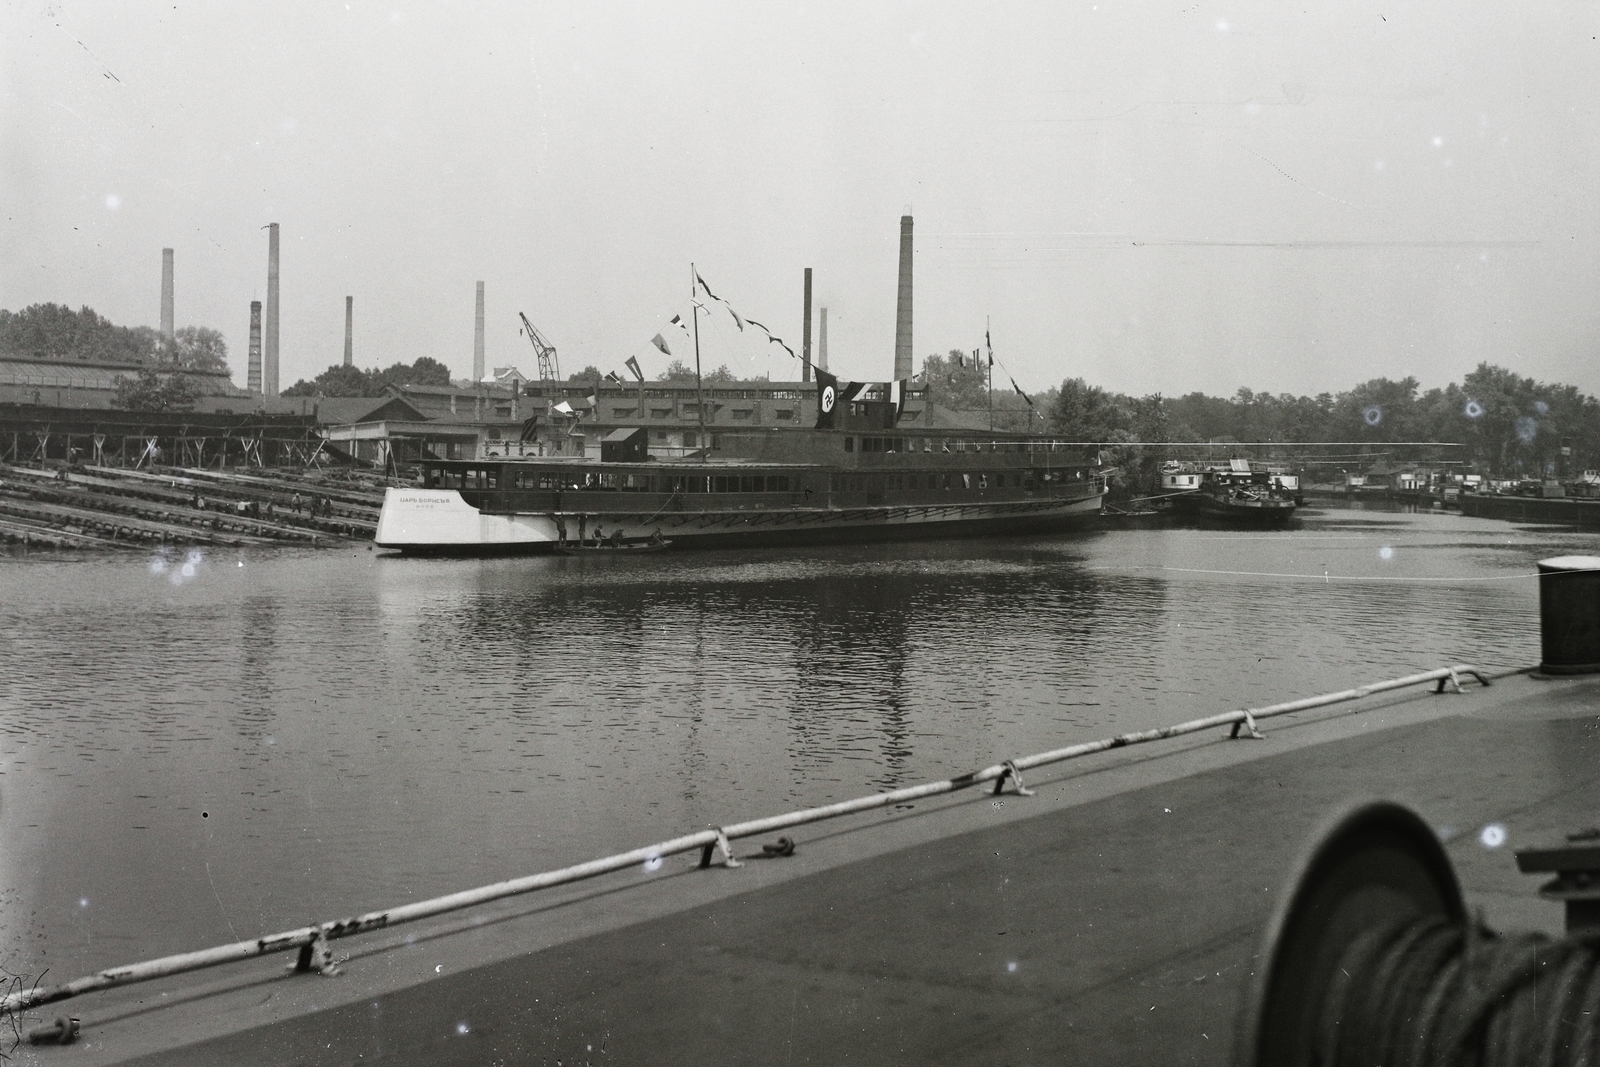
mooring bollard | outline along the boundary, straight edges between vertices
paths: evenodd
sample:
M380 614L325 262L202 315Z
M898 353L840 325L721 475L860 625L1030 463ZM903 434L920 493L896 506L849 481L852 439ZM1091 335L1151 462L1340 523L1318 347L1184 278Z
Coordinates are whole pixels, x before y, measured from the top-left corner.
M1541 674L1566 675L1600 672L1600 556L1565 556L1537 562L1539 577L1541 629Z

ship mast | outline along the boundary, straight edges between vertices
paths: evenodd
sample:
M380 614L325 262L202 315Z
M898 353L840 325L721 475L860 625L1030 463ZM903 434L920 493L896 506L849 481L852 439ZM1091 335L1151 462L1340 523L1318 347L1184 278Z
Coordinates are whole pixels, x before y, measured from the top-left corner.
M691 263L691 314L694 321L694 338L696 366L697 406L699 430L698 447L706 450L709 459L709 443L706 438L705 409L700 353L698 338L698 312L700 305L698 299L698 276L693 263Z

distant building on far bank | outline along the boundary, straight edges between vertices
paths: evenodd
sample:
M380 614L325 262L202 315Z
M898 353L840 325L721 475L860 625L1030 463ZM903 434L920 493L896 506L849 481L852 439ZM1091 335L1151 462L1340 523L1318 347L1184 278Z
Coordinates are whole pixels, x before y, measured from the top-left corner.
M113 407L119 378L136 376L147 365L134 361L74 359L40 359L0 353L0 404L36 405L67 408L107 409ZM208 412L231 409L237 411L252 410L257 404L247 391L235 386L227 373L184 372L199 385L202 394L192 410Z

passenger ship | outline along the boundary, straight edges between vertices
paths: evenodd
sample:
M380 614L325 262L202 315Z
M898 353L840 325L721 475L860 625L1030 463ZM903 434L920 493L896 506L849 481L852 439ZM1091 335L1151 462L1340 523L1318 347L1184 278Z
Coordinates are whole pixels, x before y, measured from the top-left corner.
M749 434L718 434L713 447L684 460L649 457L646 431L619 432L604 442L601 460L559 457L421 461L416 487L388 489L375 536L378 546L414 554L486 554L551 551L559 544L603 537L622 544L665 539L675 548L933 538L1048 532L1077 526L1099 515L1107 484L1076 448L1022 435L925 432L919 436L796 428Z

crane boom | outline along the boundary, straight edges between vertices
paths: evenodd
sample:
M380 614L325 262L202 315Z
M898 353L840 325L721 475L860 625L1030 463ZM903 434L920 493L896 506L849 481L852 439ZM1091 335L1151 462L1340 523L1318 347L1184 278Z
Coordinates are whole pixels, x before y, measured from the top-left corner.
M560 381L559 365L556 348L546 339L530 321L525 314L519 311L519 317L523 324L525 332L536 353L538 364L538 379L542 381Z

